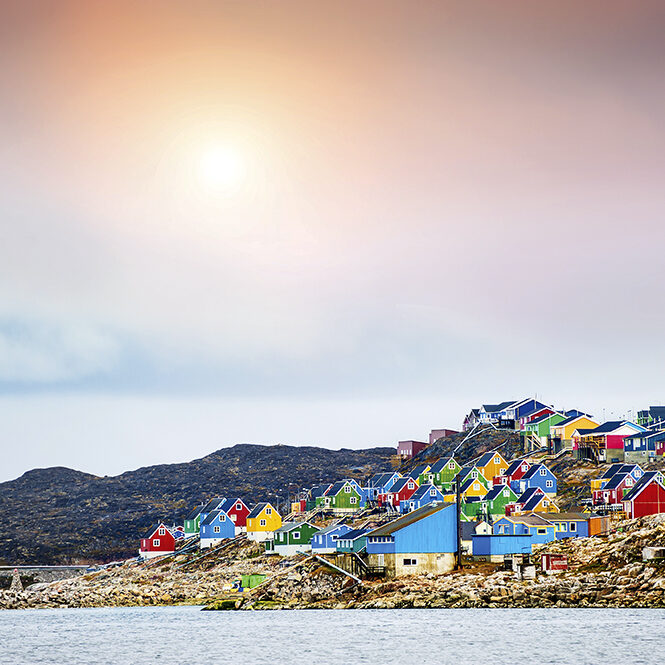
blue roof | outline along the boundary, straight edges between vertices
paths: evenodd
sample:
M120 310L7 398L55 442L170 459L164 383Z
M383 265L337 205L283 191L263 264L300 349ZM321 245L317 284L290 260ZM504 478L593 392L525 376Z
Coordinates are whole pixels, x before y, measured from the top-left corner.
M528 479L532 478L537 475L541 475L539 474L540 468L545 468L549 474L553 475L551 471L547 466L541 463L539 463L530 467L528 471L524 474L523 479Z
M224 501L224 498L218 497L209 500L206 504L201 510L202 513L208 513L219 508Z
M627 493L623 497L623 501L632 500L646 487L653 481L662 476L662 474L658 471L650 471L645 473Z
M205 519L201 522L201 526L213 524L212 523L216 520L218 516L222 515L224 517L219 521L224 521L226 518L226 513L221 510L214 510L207 515Z
M428 464L422 464L417 466L409 473L409 477L416 479L422 474L426 472L428 470L429 466Z
M370 531L367 529L353 529L343 535L340 539L343 540L355 540L366 535Z
M410 498L409 500L419 500L425 497L430 495L430 490L435 490L435 493L442 496L441 492L433 485L426 484L419 487Z
M633 477L628 473L615 473L605 485L602 489L605 490L612 490L617 488L620 484L622 482L628 477Z
M502 492L507 489L511 490L510 486L506 484L507 485L497 485L492 487L484 498L487 501L491 501L499 497Z
M450 461L456 461L451 457L447 457L445 458L441 458L434 462L430 468L430 472L435 473L439 473L445 469L447 465Z

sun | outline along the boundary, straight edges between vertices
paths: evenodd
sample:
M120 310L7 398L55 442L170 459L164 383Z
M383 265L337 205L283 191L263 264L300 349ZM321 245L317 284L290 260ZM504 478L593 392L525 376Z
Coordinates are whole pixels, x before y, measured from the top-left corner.
M213 146L204 151L201 156L199 164L199 176L203 184L212 190L222 191L235 189L245 176L245 164L240 154L235 150L227 146Z

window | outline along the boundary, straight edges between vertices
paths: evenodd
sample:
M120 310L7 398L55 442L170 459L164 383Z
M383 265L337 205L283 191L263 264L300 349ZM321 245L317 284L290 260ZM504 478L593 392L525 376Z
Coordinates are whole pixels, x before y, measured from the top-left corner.
M474 470L471 474L471 477L475 479L478 475L478 472Z
M410 480L408 484L408 489L413 489L414 486L412 482Z
M213 532L216 533L220 533L220 527L218 526L214 526L213 528Z
M241 503L237 503L236 505L236 509L238 510L242 509L242 505Z
M500 460L501 461L499 457L495 457L495 461L494 459L495 464L500 464Z
M540 474L541 476L545 476L547 474L547 470L545 468L541 468L543 469L540 469Z
M346 485L344 488L345 493L351 493L351 489L352 489L350 485Z
M538 527L537 530L537 534L541 534L542 535L547 533L547 529L544 527Z
M406 566L413 566L417 565L417 560L415 559L403 559L403 565Z
M473 485L473 489L477 491L478 489L479 491L480 485L478 483L474 483Z
M350 504L354 505L357 504L357 497L350 497Z
M572 532L576 532L577 530L577 524L574 522L570 522L569 526L569 530Z
M236 514L232 514L231 513L230 518L233 522L236 522L237 517Z
M270 515L272 514L272 510L269 506L265 511L266 515Z
M633 485L633 482L631 478L627 478L626 481L626 486L630 487L631 486Z
M448 465L448 468L451 469L455 469L455 463L451 461Z
M546 483L546 487L548 488L552 488L553 486L553 481L551 480L547 480Z
M261 519L260 522L260 526L264 527L265 525L266 527L266 521L265 519Z
M434 489L429 490L430 496L436 496L436 490Z
M165 529L166 528L163 527L159 528L158 534L161 536L161 535L165 535Z
M510 493L508 489L504 489L502 493L505 498L509 497Z
M153 541L152 542L154 547L156 547L160 546L160 539L153 539Z
M299 531L295 531L297 532L293 532L292 536L294 540L295 540L299 539L301 534L300 533Z
M338 536L337 535L333 535L330 537L331 541L336 541L338 540Z
M549 506L549 501L543 501L543 506Z

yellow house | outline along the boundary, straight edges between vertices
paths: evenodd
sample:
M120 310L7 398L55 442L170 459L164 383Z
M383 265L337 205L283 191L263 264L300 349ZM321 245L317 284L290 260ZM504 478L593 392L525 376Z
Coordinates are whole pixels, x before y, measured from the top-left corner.
M490 452L482 455L481 457L475 465L486 479L491 482L494 478L503 474L507 469L509 465L500 453L496 452Z
M578 429L591 429L599 426L599 423L587 416L582 415L580 416L573 416L555 425L551 426L550 430L552 438L557 438L564 442L570 443L572 445L565 445L566 448L572 448L573 433Z
M470 497L484 497L488 493L490 484L488 482L480 473L476 478L470 475L464 480L460 487L460 494L462 499L467 499Z
M269 539L272 535L274 531L282 526L282 519L277 510L271 504L266 502L257 504L248 515L246 523L247 535L248 539L256 541L264 541Z

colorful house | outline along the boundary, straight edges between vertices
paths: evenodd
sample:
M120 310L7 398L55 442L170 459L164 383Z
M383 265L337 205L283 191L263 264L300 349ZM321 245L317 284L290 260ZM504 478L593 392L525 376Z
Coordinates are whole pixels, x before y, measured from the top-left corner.
M200 528L200 517L202 508L201 504L191 511L185 518L183 526L185 535L187 537L191 537L199 534Z
M483 499L483 509L488 516L500 516L505 515L505 509L508 504L517 502L519 498L509 485L494 485L488 492Z
M308 491L306 499L306 510L310 511L320 505L319 499L324 496L331 486L331 483L323 483L315 486Z
M141 542L139 552L139 556L145 559L149 559L174 553L175 549L175 538L163 522L161 522L151 527Z
M366 548L368 529L354 529L342 535L337 542L337 553L358 553Z
M504 401L497 404L483 404L479 410L478 419L480 424L484 425L492 423L497 423L502 419L506 419L507 409L518 402L514 400L510 400L508 401Z
M501 484L502 485L510 485L515 481L520 480L529 469L531 467L531 463L523 459L518 459L511 462L506 471L500 476L494 478L493 483L495 485Z
M456 460L452 457L446 457L438 460L431 465L427 478L427 482L436 486L443 490L448 491L451 489L453 480L462 468Z
M419 485L426 484L429 482L429 478L430 464L422 464L415 467L407 476L417 481Z
M525 433L538 440L541 446L545 446L548 444L552 427L566 420L566 416L562 414L553 412L549 412L525 424L524 429Z
M573 435L573 449L577 451L578 459L591 459L601 462L622 462L624 458L624 438L646 430L637 424L626 421L609 421L595 428L578 428Z
M323 529L314 534L310 542L312 551L315 554L335 553L337 550L337 543L339 538L350 532L352 528L345 524L336 524Z
M368 500L377 501L379 494L386 493L398 479L402 477L400 473L396 472L386 472L373 475L366 488L364 488Z
M410 477L406 477L399 479L395 482L387 493L379 495L379 504L384 505L395 510L399 510L400 503L409 499L419 487L417 481Z
M528 489L535 488L539 488L546 494L553 497L557 495L557 478L550 469L543 464L536 464L529 468L520 479L511 483L511 487L515 493L519 495L524 493Z
M456 508L454 504L447 503L426 505L368 533L366 551L370 567L384 572L387 577L392 577L425 573L445 573L451 571L454 567L457 544L457 529Z
M216 497L211 499L201 508L200 517L200 523L213 511L218 510L225 501L225 499L221 497Z
M488 481L480 474L475 477L470 475L460 484L460 497L464 500L468 500L474 497L478 498L486 496L490 486Z
M399 509L401 513L405 513L410 512L430 503L445 501L444 496L440 490L435 485L427 484L418 487L418 488L409 499L401 502Z
M410 459L412 458L423 450L428 447L429 443L412 440L406 440L404 441L399 441L397 448L397 455L403 459Z
M499 563L503 563L505 555L512 554L531 554L532 550L532 535L527 533L518 535L504 534L473 534L472 539L472 551L474 559Z
M554 524L555 528L555 536L557 540L566 538L583 537L588 537L592 535L590 529L590 522L598 515L570 512L560 512L554 515L550 513L538 513L538 516Z
M235 526L235 534L238 535L246 531L246 521L250 511L248 507L241 498L227 498L219 508L226 513Z
M200 528L200 548L205 549L216 545L226 539L234 538L236 534L234 522L230 518L223 510L214 510L208 514L204 520L202 520Z
M273 553L282 556L292 556L298 553L311 550L311 539L320 529L307 521L294 523L285 523L275 530L272 538L265 541L266 553Z
M646 428L650 428L665 429L665 406L652 406L647 409L638 411L637 416L637 424Z
M606 481L601 489L592 490L592 501L594 506L605 505L621 505L623 508L623 497L637 482L630 473L615 473L611 478Z
M524 430L528 424L545 416L550 415L556 413L554 409L550 407L546 407L540 408L536 407L534 410L524 414L518 419L519 426L515 429Z
M272 537L274 531L282 526L282 519L277 511L270 503L264 502L256 505L250 512L247 517L246 523L247 539L261 542L267 540Z
M470 430L477 426L480 422L479 413L480 409L472 409L470 413L466 415L464 419L462 428L465 432Z
M540 544L550 542L556 539L556 530L554 524L540 515L530 514L524 514L517 516L503 516L496 520L493 525L494 534L499 535L530 535L532 544Z
M324 509L339 512L353 512L365 507L366 502L365 493L356 481L351 479L347 479L341 481L335 482L321 498L320 496L321 505Z
M665 478L660 471L650 471L645 473L629 492L625 493L623 497L624 510L629 518L635 518L665 512Z
M599 426L599 423L586 414L581 414L573 413L564 420L557 424L551 426L550 431L552 439L553 447L557 450L563 449L572 450L573 446L573 436L575 431L580 428L593 428Z
M551 498L546 495L539 487L531 487L521 494L516 502L507 504L505 508L506 515L519 515L532 512L559 512L558 508Z
M500 422L510 426L514 429L520 429L520 421L530 415L537 413L543 409L548 408L547 405L533 398L526 398L511 405L502 412L500 416Z
M506 471L509 465L500 453L496 452L489 452L482 455L475 465L485 479L491 482L495 477L500 476Z
M624 440L624 462L647 462L655 459L662 449L665 442L665 431L648 431L627 436Z

